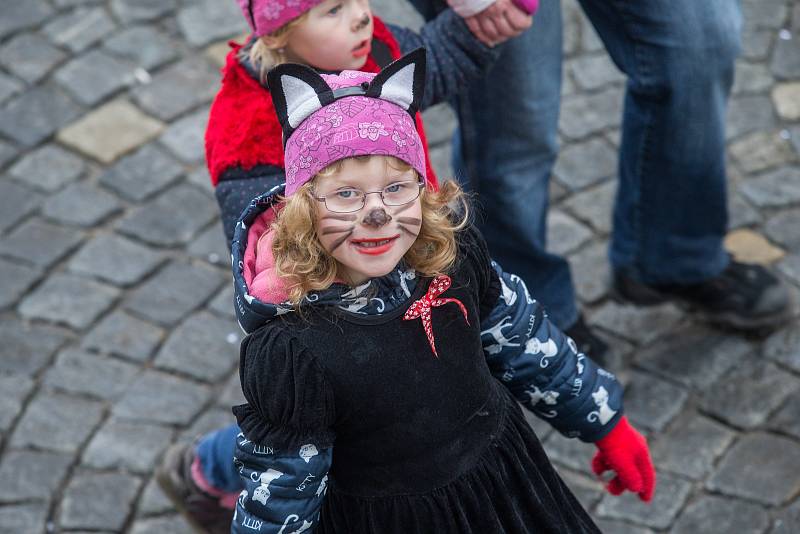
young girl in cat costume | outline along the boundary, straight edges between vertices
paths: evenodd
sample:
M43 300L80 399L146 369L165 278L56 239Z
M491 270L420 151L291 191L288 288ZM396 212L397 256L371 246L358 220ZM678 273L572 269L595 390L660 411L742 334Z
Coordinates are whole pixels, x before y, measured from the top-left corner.
M236 314L248 334L241 347L240 375L246 403L233 408L240 427L235 460L245 486L237 501L233 533L466 533L599 532L595 525L553 469L516 401L567 435L597 444L598 451L592 463L596 472L616 471L607 489L616 494L629 489L648 502L653 495L655 477L646 442L622 414L622 388L613 375L599 368L553 325L520 279L492 263L481 235L469 223L461 191L450 181L434 192L427 180L424 152L412 119L422 97L425 56L421 50L390 64L378 75L349 71L323 76L302 65L281 65L269 73L269 82L285 139L286 184L254 199L236 227L233 248Z

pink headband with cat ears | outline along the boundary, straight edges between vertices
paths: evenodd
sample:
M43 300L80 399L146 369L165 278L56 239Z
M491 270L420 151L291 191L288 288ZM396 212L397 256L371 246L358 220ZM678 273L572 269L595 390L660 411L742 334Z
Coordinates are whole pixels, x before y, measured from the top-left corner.
M253 35L258 37L272 33L294 19L308 11L323 0L236 0L253 31Z

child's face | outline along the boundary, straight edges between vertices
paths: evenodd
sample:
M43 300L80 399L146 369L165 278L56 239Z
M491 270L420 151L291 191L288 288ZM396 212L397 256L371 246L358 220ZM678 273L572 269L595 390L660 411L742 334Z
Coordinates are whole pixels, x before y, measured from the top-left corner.
M295 27L289 35L286 47L287 59L312 66L317 69L332 71L349 70L359 70L365 63L370 50L373 33L373 23L369 0L325 0L310 10L306 19Z
M422 218L421 202L419 198L419 178L414 170L401 171L393 168L384 156L374 156L364 160L350 159L344 160L340 170L334 174L316 179L313 193L317 197L327 197L326 202L317 201L317 235L324 248L340 265L343 274L351 284L358 285L369 279L384 276L393 270L415 241L420 231ZM385 205L378 193L366 195L364 208L342 214L340 209L332 212L328 207L349 199L360 198L360 192L384 191L384 197L392 204L398 199L416 196L415 200L398 205ZM358 208L361 202L350 200L353 209Z

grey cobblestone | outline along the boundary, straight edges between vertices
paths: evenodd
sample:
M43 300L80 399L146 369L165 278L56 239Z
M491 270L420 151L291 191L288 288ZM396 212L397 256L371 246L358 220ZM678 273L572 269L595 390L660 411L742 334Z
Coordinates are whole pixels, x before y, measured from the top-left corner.
M734 159L742 170L747 173L761 172L793 162L796 158L789 141L782 139L777 132L758 131L748 135L733 143L730 148L730 152Z
M0 105L12 96L17 94L23 89L23 85L15 79L0 72Z
M794 253L800 253L800 236L795 229L800 227L800 209L794 209L781 212L767 220L764 228L767 235L771 240L781 245L787 250Z
M673 522L689 496L692 486L686 481L665 473L658 473L658 488L651 503L645 504L634 494L626 493L618 497L607 495L603 498L597 508L597 516L605 518L629 521L635 524L660 529L667 528Z
M734 79L735 79L733 90L733 94L756 93L761 92L769 89L774 82L774 80L767 66L759 63L750 63L742 61L737 63Z
M118 226L120 232L159 246L173 246L187 243L197 232L215 217L216 204L212 199L190 186L180 184L162 193L152 202L132 211L121 220Z
M196 258L205 260L211 264L226 268L230 261L230 254L225 243L224 233L220 222L214 224L204 231L189 244L187 248L187 253Z
M175 323L206 301L222 283L223 277L218 271L200 264L191 264L183 262L172 262L131 294L126 304L126 308L142 317L161 324L170 325Z
M677 534L691 534L717 532L734 532L744 534L762 534L769 525L769 517L766 511L761 507L750 503L713 496L704 496L699 500L690 504L676 523L670 533Z
M41 500L48 501L61 486L63 480L72 461L72 456L68 454L25 450L12 450L5 454L0 465L0 477L4 482L0 487L0 501Z
M141 484L140 478L124 474L83 472L75 475L65 490L62 507L59 516L59 523L62 528L71 529L108 529L114 531L121 531Z
M776 516L772 524L772 529L769 534L792 534L796 532L800 529L800 499L797 499L793 505L787 507L779 512Z
M0 375L0 435L5 435L12 423L22 410L23 402L32 390L34 386L34 382L29 378L18 375Z
M148 534L157 532L161 532L173 534L192 534L195 532L181 516L173 515L174 516L149 518L141 519L137 519L131 530L131 534Z
M42 31L54 44L67 47L71 52L79 52L84 50L113 31L116 26L103 7L92 7L88 8L78 8L49 22Z
M758 211L754 208L737 193L732 193L729 197L729 206L728 210L730 219L729 224L730 229L735 229L747 226L755 225L762 222L762 218Z
M797 35L792 39L787 40L779 39L776 40L775 49L772 56L771 69L774 75L780 79L796 79L800 78L800 40Z
M231 411L231 405L224 408L213 408L201 415L186 431L181 434L179 440L188 442L192 442L211 432L230 425L237 422Z
M134 75L135 66L129 62L118 59L100 50L94 49L83 55L72 60L58 70L54 75L55 80L71 94L76 100L85 105L94 105L122 88L133 84L135 80Z
M31 147L35 145L78 116L80 109L65 93L50 86L38 86L23 93L4 106L0 111L0 132L23 145Z
M52 192L57 190L80 177L86 171L86 164L80 157L56 145L49 144L28 154L10 168L9 173L16 179L33 187Z
M47 200L43 206L43 212L45 216L55 221L71 225L84 226L93 226L121 209L121 205L114 196L88 182L81 182L70 185L62 191Z
M219 396L218 403L221 406L228 412L230 412L230 408L235 405L244 403L245 402L243 394L241 390L241 385L238 371L231 375L224 387ZM537 436L542 440L546 437L546 434L537 432ZM530 419L527 416L530 415L526 409L522 412L526 414L526 419ZM541 421L538 417L536 421Z
M119 290L115 288L72 275L58 274L51 277L42 285L24 299L18 308L20 313L24 318L37 319L64 323L76 329L82 329L90 326L93 321L110 307L119 294Z
M75 232L56 225L46 223L35 217L22 224L6 236L0 238L0 254L43 268L48 267L76 248L83 238L82 232Z
M800 491L800 478L781 476L785 473L796 472L796 466L800 464L800 444L786 438L758 432L745 436L732 447L719 464L718 468L705 485L711 490L772 506L781 505Z
M45 392L37 395L27 407L10 440L11 447L20 448L34 448L69 453L75 453L89 436L102 417L102 403L58 394Z
M147 370L134 382L119 402L114 405L112 413L122 419L170 424L186 425L203 407L211 392L209 388L168 374Z
M764 95L746 95L731 99L727 112L726 135L728 139L736 139L746 134L761 131L768 131L773 129L776 123L772 109L772 103L769 97Z
M219 318L204 312L193 316L175 329L165 343L154 362L157 367L168 370L183 372L197 379L209 382L217 381L227 375L238 362L238 346L241 340L237 326L232 322L223 322Z
M51 15L53 11L44 0L31 0L24 2L8 2L3 5L3 16L0 22L0 38L22 29L26 29L36 26L44 21Z
M784 434L788 434L800 439L800 392L796 392L789 396L783 406L776 412L767 425L768 428Z
M715 461L722 455L734 439L735 435L733 431L709 418L692 413L676 421L667 432L663 433L651 446L651 452L654 463L660 470L664 470L696 480L702 479L709 475L713 469Z
M110 469L122 467L136 473L145 474L150 470L161 453L172 440L172 430L167 427L145 423L119 421L112 419L105 424L93 437L82 456L82 465L98 469Z
M782 365L790 368L797 373L800 373L800 327L796 324L792 324L772 334L765 342L763 352L766 357Z
M593 444L583 442L577 439L571 439L565 437L559 433L554 431L548 437L543 444L549 458L555 463L591 477L595 477L591 470L591 462L597 450Z
M591 315L589 322L629 340L644 343L652 341L661 335L675 327L682 317L682 313L675 307L671 305L665 305L649 308L638 308L628 305L623 306L613 302L607 302Z
M30 189L14 183L8 180L0 180L0 230L4 230L15 224L21 219L35 210L38 206L41 200L41 195Z
M547 216L547 235L548 251L552 252L559 255L565 255L577 249L589 240L592 234L590 230L584 225L577 221L572 217L557 209L552 209Z
M596 302L606 295L611 274L611 270L607 258L607 243L597 243L586 247L569 258L570 265L574 280L576 293L583 302L590 303Z
M147 516L164 514L174 509L174 505L163 492L154 477L145 487L139 500L138 505L138 512L142 515ZM172 533L172 530L165 530L161 531L155 530L150 531L146 531L142 534L148 534L151 532L167 532Z
M174 10L177 4L176 0L111 0L110 5L113 13L124 23L139 22L153 20L157 19Z
M681 412L689 396L687 391L664 380L645 373L633 372L630 376L630 382L625 392L625 411L630 420L639 428L647 430L660 432Z
M790 254L782 259L776 266L778 270L794 284L800 286L800 255Z
M122 311L116 311L101 321L84 339L83 347L121 356L134 361L141 362L148 360L164 336L163 329L132 316Z
M621 91L614 89L608 89L600 93L565 100L562 104L560 126L561 133L569 138L580 139L608 128L618 126L621 120L622 102Z
M4 141L0 140L0 168L4 167L7 163L14 159L18 154L19 152L14 146Z
M568 63L567 69L572 75L582 89L591 90L597 90L611 84L620 84L625 80L625 76L621 73L613 63L607 54L604 53L596 55L584 55L577 58Z
M0 507L0 534L16 534L23 532L34 534L44 534L45 530L45 524L47 517L47 510L39 503L34 504L25 504Z
M188 7L181 9L178 15L178 25L185 39L194 46L204 45L222 38L233 36L247 31L247 24L243 19L237 5L230 2L218 2L214 0L201 0Z
M179 164L160 147L152 143L146 145L134 153L121 159L100 177L100 183L112 189L124 197L134 201L142 201L175 181L183 172L183 167Z
M205 155L204 134L208 118L208 112L204 109L187 116L172 124L161 136L160 142L181 160L187 163L203 162Z
M197 57L184 60L170 66L155 76L151 83L136 88L133 93L136 101L145 111L163 120L170 120L196 106L211 100L216 92L220 77L216 69L201 57Z
M74 255L69 263L69 268L72 272L96 277L119 286L129 286L138 282L155 270L164 258L160 253L122 237L112 234L103 234L95 237L87 243L83 247L78 253Z
M177 43L165 34L150 26L135 26L116 33L104 41L103 47L116 55L126 59L145 69L152 69L160 66L178 57ZM167 2L158 1L161 6Z
M138 372L138 367L112 358L107 358L76 349L67 349L60 353L54 365L50 367L44 377L44 384L53 388L74 394L91 396L103 399L113 399L120 396Z
M0 280L4 281L0 287L0 309L8 308L19 300L26 292L42 275L41 270L10 262L0 259Z
M610 534L653 534L652 530L642 527L636 526L620 521L600 519L595 522L602 532Z
M25 33L16 36L0 47L0 65L30 84L36 82L45 76L52 68L63 60L66 56L61 50L49 44L38 35L31 33Z
M740 188L740 192L755 205L760 208L772 208L783 207L800 202L800 167L784 167L754 179L747 180Z
M0 324L0 338L3 342L0 346L0 372L15 375L33 375L48 363L55 352L68 338L63 330L45 325L30 324L14 319L4 319Z
M617 188L617 180L609 180L599 185L591 187L572 196L564 202L563 206L579 219L588 223L601 235L610 234L612 229L611 220L611 215Z
M555 177L570 189L575 190L583 188L615 175L617 170L617 154L606 141L600 138L594 138L582 143L577 143L562 150L560 154L554 170Z

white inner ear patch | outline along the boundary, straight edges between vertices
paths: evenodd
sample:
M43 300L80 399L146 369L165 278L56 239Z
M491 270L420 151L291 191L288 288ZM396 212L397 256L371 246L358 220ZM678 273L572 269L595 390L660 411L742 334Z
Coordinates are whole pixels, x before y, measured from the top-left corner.
M413 90L414 76L416 64L411 63L401 69L386 80L382 86L380 96L382 99L391 101L399 105L404 109L409 109L414 99Z
M291 76L284 75L280 78L282 87L286 98L288 123L292 128L296 128L303 120L322 107L318 96L313 87L301 79Z

